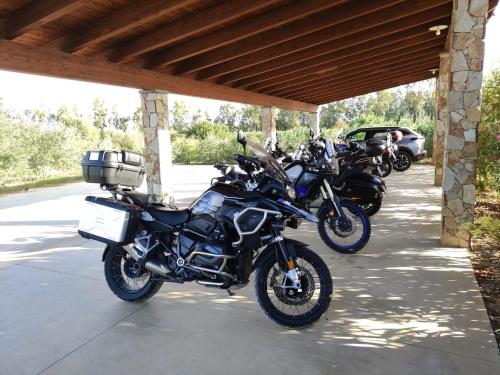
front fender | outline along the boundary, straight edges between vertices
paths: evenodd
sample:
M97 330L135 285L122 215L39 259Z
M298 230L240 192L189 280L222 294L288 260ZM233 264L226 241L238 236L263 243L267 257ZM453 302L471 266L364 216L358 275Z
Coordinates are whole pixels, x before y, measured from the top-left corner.
M285 244L290 255L295 259L296 254L295 249L296 246L301 246L305 247L310 246L303 242L293 239L287 238L282 239L285 243ZM261 265L260 264L270 251L275 251L275 245L276 244L272 243L267 245L265 249L259 254L257 258L254 262L252 266L251 271L252 272Z

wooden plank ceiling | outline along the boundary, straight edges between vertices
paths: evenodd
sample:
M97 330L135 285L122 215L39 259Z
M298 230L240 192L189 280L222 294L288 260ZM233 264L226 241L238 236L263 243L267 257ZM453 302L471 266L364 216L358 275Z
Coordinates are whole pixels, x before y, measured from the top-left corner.
M174 0L0 0L0 69L10 70L141 88L161 88L181 94L314 111L317 105L433 77L431 69L438 69L440 52L445 48L447 29L440 36L427 30L433 25L450 25L453 2L449 0ZM492 11L499 0L489 0Z

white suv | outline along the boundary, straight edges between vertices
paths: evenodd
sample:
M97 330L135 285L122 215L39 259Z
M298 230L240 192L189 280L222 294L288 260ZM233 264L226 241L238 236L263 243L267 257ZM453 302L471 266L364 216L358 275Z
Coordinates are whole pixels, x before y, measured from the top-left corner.
M372 127L368 128L360 128L350 132L346 136L347 140L355 142L363 143L373 138L380 138L380 135L392 131L400 130L404 137L396 143L398 145L400 154L404 154L413 161L422 160L426 155L426 151L424 147L425 142L425 138L421 135L410 129L402 127Z

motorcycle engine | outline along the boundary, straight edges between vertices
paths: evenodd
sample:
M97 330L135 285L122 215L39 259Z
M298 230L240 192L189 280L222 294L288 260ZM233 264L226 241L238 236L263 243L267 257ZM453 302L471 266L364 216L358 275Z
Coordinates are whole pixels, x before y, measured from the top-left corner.
M218 229L217 220L210 215L202 214L190 220L183 231L178 237L178 244L179 254L186 262L189 265L213 269L216 270L221 266L223 260L220 256L225 254L224 237L222 231Z
M222 263L223 259L217 256L223 255L224 251L223 244L218 244L211 241L207 241L199 242L199 239L194 239L188 234L181 234L178 238L180 250L180 254L183 259L190 259L190 264L207 268L218 269ZM195 252L205 253L203 254L197 254L191 255Z

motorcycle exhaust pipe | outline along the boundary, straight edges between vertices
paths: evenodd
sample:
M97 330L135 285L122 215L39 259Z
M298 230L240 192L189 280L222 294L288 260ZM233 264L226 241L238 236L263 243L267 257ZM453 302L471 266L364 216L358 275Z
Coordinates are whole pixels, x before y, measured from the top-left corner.
M148 260L144 265L145 268L151 272L164 276L168 274L169 272L168 268L166 267L158 261L156 260ZM125 246L123 247L127 252L135 261L139 262L140 259L143 254L140 254L134 245L130 245L132 246Z
M164 276L168 274L169 273L169 269L158 261L156 260L150 260L145 263L145 268L154 273Z

